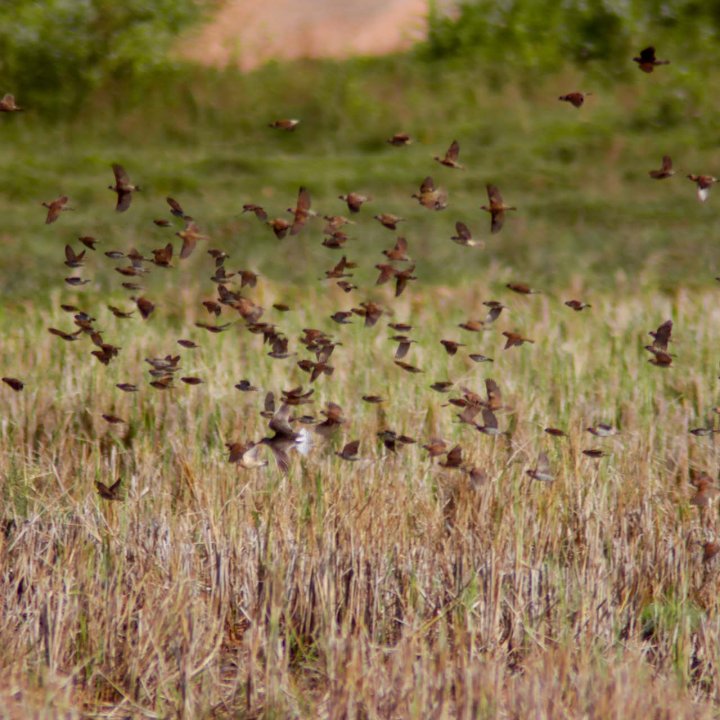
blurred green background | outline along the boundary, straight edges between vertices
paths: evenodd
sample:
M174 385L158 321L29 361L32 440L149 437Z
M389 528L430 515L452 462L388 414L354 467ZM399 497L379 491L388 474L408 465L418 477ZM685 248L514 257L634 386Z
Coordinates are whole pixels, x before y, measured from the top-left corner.
M501 284L522 280L538 286L597 291L644 285L666 289L713 284L720 271L718 196L700 205L686 172L720 174L717 112L720 5L686 0L653 1L533 0L461 2L449 13L429 3L427 37L408 52L383 57L270 63L250 73L201 67L183 62L177 49L218 3L187 0L49 0L12 0L0 6L0 92L12 92L26 112L0 115L0 204L4 257L0 277L5 304L49 301L64 282L63 245L92 234L102 242L98 250L139 248L144 254L174 238L172 229L158 229L151 220L168 216L165 195L176 197L217 245L231 252L230 269L249 267L281 282L312 283L343 254L364 262L356 281L373 284L380 250L393 244L394 235L372 220L372 214L390 211L407 219L401 226L422 281L443 284L469 283L479 277ZM271 217L285 217L301 184L311 189L314 208L325 214L348 213L336 195L355 189L373 197L349 231L351 239L342 251L322 248L322 221L313 220L301 235L278 241L267 227L240 210L245 202L263 203ZM499 235L490 236L487 215L480 210L488 181L499 185L508 203L518 206ZM128 213L115 214L110 163L121 162L141 189ZM428 173L449 193L449 209L436 213L421 208L409 197ZM112 263L98 252L84 273L95 280L89 291L105 292L120 285ZM640 73L631 58L650 43L672 63L651 74ZM75 210L46 227L41 202L67 193ZM484 250L459 247L449 240L459 219L487 244ZM450 170L432 162L457 138L465 171ZM665 153L672 155L679 174L661 183L647 178ZM575 89L594 93L579 111L557 98ZM294 116L303 122L293 134L271 130L269 121ZM196 252L186 270L206 281L209 258ZM416 142L401 149L384 141L399 130L410 133ZM169 283L167 275L156 271L147 283Z

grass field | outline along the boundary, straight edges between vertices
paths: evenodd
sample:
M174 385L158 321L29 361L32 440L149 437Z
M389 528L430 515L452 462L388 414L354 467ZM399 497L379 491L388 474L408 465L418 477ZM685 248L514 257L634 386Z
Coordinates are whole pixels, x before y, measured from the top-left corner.
M0 372L27 383L20 393L1 385L0 474L3 513L0 713L10 717L468 718L481 717L714 717L719 692L716 560L703 560L718 531L716 509L692 506L691 475L718 472L716 441L688 430L716 424L718 295L717 198L700 205L684 172L712 173L720 160L706 114L712 101L682 95L682 69L599 88L579 112L555 99L581 82L574 74L498 88L477 80L476 70L393 59L266 68L249 76L199 74L157 86L100 95L81 119L51 123L29 112L0 118L6 139L0 171L3 242ZM310 381L295 361L312 357L297 340L307 327L320 328L341 342L331 359L335 374L312 383L314 403L293 409L318 417L328 401L341 405L345 421L329 439L316 434L310 454L293 457L287 476L274 465L248 471L229 463L226 443L256 441L268 433L262 398ZM211 238L172 269L155 268L141 283L157 308L148 320L115 318L105 305L135 308L103 250L138 248L144 255L176 238L151 220L169 215L164 196L175 196ZM217 296L208 244L228 251L227 268L259 271L258 288L243 291L289 339L293 357L278 360L228 307L217 321L233 323L218 335L193 324L214 321L200 304ZM294 204L299 185L310 188L314 210L347 214L336 195L355 189L371 195L341 251L323 248L320 220L280 242L241 205L258 201L276 218ZM397 299L390 284L377 287L375 266L397 236L371 219L376 212L397 213L419 278ZM504 394L497 438L456 420L461 408L446 404L468 389L485 396L485 380L494 379ZM75 330L68 302L90 313L120 354L106 367L94 360L88 336L67 344L46 329ZM80 274L92 281L78 290L64 285L63 246L89 234L101 240ZM205 384L155 390L145 360L179 352L182 375L201 377ZM141 188L127 214L113 212L110 162L121 162ZM483 211L486 182L495 182L517 210L495 236ZM371 298L387 310L376 326L337 325L328 317ZM409 198L428 173L449 193L449 209L431 213ZM648 333L673 319L672 366L649 365ZM390 320L412 323L411 374L394 365ZM444 468L420 446L438 436L463 447L463 469ZM350 295L320 277L344 255L358 263ZM485 316L490 298L510 306L486 332L468 333L457 324ZM40 202L66 193L75 209L47 227ZM449 170L432 161L456 137L467 171ZM450 241L456 219L467 223L486 248L463 248ZM646 177L665 152L673 155L679 175L658 183ZM376 436L388 428L418 440L393 454ZM272 131L267 122L295 115L303 120L295 134ZM103 500L93 485L121 480L121 502ZM548 454L553 482L531 480L540 453ZM536 342L505 350L502 331L519 331ZM392 148L384 140L402 129L417 139L409 148ZM346 462L333 453L358 438L360 461ZM585 429L602 422L620 429L618 436L596 439ZM528 282L542 293L525 297L507 290L508 282ZM450 394L439 394L428 386L443 379L455 382ZM576 314L563 301L585 299L592 307ZM467 343L451 358L439 340ZM244 377L259 388L249 394L232 387ZM467 351L483 353L495 362L473 363ZM193 338L201 347L183 350L177 339ZM563 439L542 432L548 425L568 432ZM360 400L371 393L385 398L379 406ZM137 394L116 389L123 382L138 384ZM582 451L600 448L606 456L591 460ZM126 421L110 425L103 413Z

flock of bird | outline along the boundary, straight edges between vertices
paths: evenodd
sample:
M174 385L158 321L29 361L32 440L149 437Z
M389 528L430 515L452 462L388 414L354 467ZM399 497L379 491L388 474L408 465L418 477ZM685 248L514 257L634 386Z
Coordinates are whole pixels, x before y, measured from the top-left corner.
M298 387L282 392L278 404L273 391L266 394L261 415L269 421L270 434L258 440L245 439L227 444L230 462L244 468L265 467L272 456L283 474L289 470L292 451L309 452L314 434L329 439L348 424L340 405L329 401L320 412L322 420L310 415L294 415L298 406L312 403L314 390ZM230 255L222 249L211 247L206 250L213 260L217 297L201 304L216 321L195 323L212 334L228 330L230 322L220 323L218 317L237 312L249 332L261 336L271 358L282 360L294 357L287 335L274 323L260 321L265 310L244 292L257 287L258 275L248 269L229 273L224 264ZM171 241L145 255L136 250L104 252L109 259L124 262L114 269L123 276L122 287L129 292L141 318L147 320L155 310L154 302L143 295L140 280L149 270L150 264L169 269L176 253L181 261L192 255L198 243L210 241L178 201L168 196L169 214L185 224L175 235L182 241L178 252ZM487 378L483 395L463 387L456 397L450 397L446 406L458 408L457 421L489 437L503 435L497 413L506 408L498 382ZM69 343L87 337L93 346L92 354L102 365L109 365L118 355L121 348L107 341L90 313L74 305L62 305L63 310L73 315L75 331L48 328L50 333ZM280 239L300 233L312 219L319 217L307 188L301 187L289 217L270 218L263 206L246 202L242 212L253 214ZM322 329L306 328L299 340L309 356L296 362L299 368L308 374L310 384L333 373L332 355L339 342ZM402 294L409 283L417 280L405 237L397 237L393 246L383 251L387 262L376 264L378 285L394 282L396 298ZM344 227L362 214L370 198L356 191L338 197L346 204L349 215L322 215L325 248L341 249L349 239ZM421 445L431 459L440 457L439 466L466 473L474 487L486 482L484 470L466 462L462 446L434 437ZM177 378L188 386L203 383L200 377L180 376L180 354L147 359L151 386L159 391L172 389ZM652 365L670 367L674 356L669 350L673 323L670 319L651 332L652 342L646 346ZM387 310L369 299L347 311L337 310L330 319L339 325L347 325L359 316L367 329L376 325ZM394 363L409 374L423 371L405 360L414 341L410 323L388 322L396 346ZM508 214L517 208L506 204L498 187L487 184L488 203L480 208L490 215L490 234L500 233ZM116 212L129 211L134 193L141 191L121 165L113 164L114 183L108 187L116 194ZM440 211L448 207L448 194L428 175L411 197L427 210ZM469 334L488 330L508 307L498 300L487 300L483 319L469 319L458 327ZM323 275L347 293L360 289L351 281L357 264L344 256ZM692 478L696 492L691 502L703 510L713 503L720 493L710 477L703 473ZM85 249L79 251L65 245L65 265L72 269L83 267L88 251L96 253L98 241L89 235L78 238ZM404 446L418 441L385 426L377 435L389 453L396 453ZM543 483L555 479L547 453L541 452L527 476ZM64 212L73 210L66 195L41 204L47 209L46 224L58 221ZM654 48L648 47L632 60L647 74L670 61L657 59ZM443 167L461 171L460 145L455 139L444 154L433 157ZM474 238L466 223L457 222L451 240L465 247L483 247L483 241ZM716 177L689 173L687 177L697 185L698 200L705 202ZM99 496L109 500L122 499L122 477L111 485L96 483ZM675 174L670 156L664 156L661 169L648 171L651 178L664 181ZM349 462L359 460L360 440L351 440L336 455ZM372 217L393 233L404 218L380 212ZM504 331L505 349L534 341L515 332ZM279 119L269 124L274 130L294 132L300 123L298 119ZM619 430L607 424L586 428L596 438L615 436ZM582 107L589 93L573 92L558 97L576 108ZM0 100L0 113L23 111L9 93ZM447 355L454 355L467 344L447 339L439 340ZM507 289L526 296L538 292L525 283L509 283ZM407 133L396 133L386 141L399 148L413 141ZM450 393L455 385L449 381L438 381L429 386L439 393ZM591 306L584 301L572 298L564 304L578 313ZM118 320L130 320L135 312L107 306ZM1 380L16 392L23 391L24 382L12 376ZM246 378L234 386L243 393L259 390ZM90 282L76 274L64 279L69 286L77 287ZM136 383L117 383L118 390L130 393L140 390ZM607 453L598 447L583 450L587 457L600 458ZM181 338L177 342L185 351L199 347L193 340ZM492 358L476 353L467 353L477 363L492 363ZM381 395L365 395L361 400L374 405L384 401ZM566 436L561 428L547 427L544 432L556 438ZM706 543L706 557L720 552L720 544ZM121 424L125 420L107 412L103 417L110 424ZM158 227L169 228L173 224L167 218L153 220ZM290 308L278 303L272 307L282 314ZM701 436L707 428L697 428L691 432Z

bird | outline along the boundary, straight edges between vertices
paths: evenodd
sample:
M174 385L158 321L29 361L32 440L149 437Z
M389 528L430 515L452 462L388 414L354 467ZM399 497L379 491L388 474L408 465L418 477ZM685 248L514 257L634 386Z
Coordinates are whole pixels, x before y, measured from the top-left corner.
M358 213L364 203L368 202L370 199L369 197L356 192L349 192L349 193L338 196L338 198L346 203L350 212L353 213Z
M617 435L620 431L612 426L604 423L600 423L593 427L587 427L586 430L594 436L603 438L607 437L611 437Z
M359 460L358 453L360 441L356 440L346 443L340 452L334 453L339 457L348 461L355 461Z
M649 333L653 338L652 348L662 351L667 351L668 345L671 341L671 337L673 325L672 320L667 320L660 325L655 331L650 331Z
M309 191L304 186L299 188L296 206L293 211L294 217L290 230L290 235L297 235L306 223L310 215L311 199Z
M387 143L397 147L405 146L413 143L412 139L409 134L403 132L399 132L394 134L386 140Z
M508 349L514 346L521 346L526 343L534 344L535 341L525 337L518 333L509 331L506 331L502 333L506 338L506 343L503 349Z
M200 233L198 226L194 221L190 220L191 221L186 221L186 225L184 229L175 234L183 240L183 244L180 253L180 258L185 259L191 255L195 248L199 240L207 240L208 237Z
M285 119L278 119L273 121L269 123L269 127L274 129L278 129L288 131L294 131L299 124L301 120L292 118Z
M446 191L442 189L436 188L433 178L428 175L422 182L418 192L411 195L411 197L418 200L419 204L428 209L437 211L446 209L448 196Z
M107 187L117 194L116 212L125 212L130 206L132 198L132 193L140 190L140 187L132 184L126 171L121 165L113 162L112 167L115 179L115 184Z
M16 378L10 377L1 377L2 381L15 391L19 392L23 390L25 386L24 382Z
M172 215L182 219L193 219L188 217L179 202L170 196L166 197L166 201L170 207L170 211Z
M451 237L452 241L460 245L467 247L484 247L484 241L473 239L471 231L465 223L459 221L455 223L456 235Z
M549 459L546 453L542 452L538 455L535 467L526 471L526 474L533 479L543 482L550 482L554 480L554 478L551 471Z
M480 208L491 215L491 233L496 234L502 229L505 218L505 213L509 211L514 211L518 209L513 206L509 206L504 203L502 196L496 185L488 184L486 187L489 203L488 207L484 205Z
M120 492L121 490L122 477L121 477L109 486L99 481L95 480L95 486L98 493L102 499L113 501L117 501L121 500Z
M390 261L409 261L409 258L407 254L408 242L405 237L397 237L395 244L393 248L384 250L382 252Z
M247 203L243 205L242 213L251 212L256 216L256 218L263 222L266 222L268 218L267 212L265 210L262 206L252 203Z
M585 93L579 92L573 92L563 95L558 98L561 101L568 102L576 108L580 108L584 103L586 97L587 97L593 94L589 92Z
M388 213L384 213L373 216L373 219L377 220L382 226L390 230L395 231L397 228L397 224L405 220L404 218Z
M43 207L47 208L48 210L45 222L47 224L54 223L59 217L62 211L70 211L74 209L66 206L69 200L68 196L61 196L52 201L41 203Z
M516 293L529 295L530 294L539 294L540 291L531 288L528 284L524 283L507 283L506 287Z
M584 309L592 307L592 306L584 302L578 300L572 299L574 300L569 300L564 302L565 305L578 313Z
M86 251L81 251L78 255L70 245L65 245L64 251L65 255L65 265L71 268L77 268L82 266Z
M259 443L269 447L274 455L279 470L284 474L288 473L290 463L289 452L295 448L302 454L307 454L310 447L310 437L307 430L294 431L291 426L291 405L284 402L271 419L269 423L269 429L275 433L264 438Z
M23 111L24 108L17 106L14 95L7 93L0 100L0 112L5 112L7 113Z
M453 140L444 156L435 156L434 160L447 167L458 169L464 169L462 165L458 163L457 159L458 159L460 148L459 144L457 140Z
M664 155L662 159L662 167L658 170L650 170L648 173L651 178L659 180L666 179L675 175L675 170L673 170L672 158L668 155Z
M699 202L705 202L708 198L712 185L718 182L718 179L710 175L704 175L688 174L687 177L691 181L696 183L697 187L697 194Z
M646 73L651 73L657 66L670 64L670 61L666 60L656 60L655 48L652 45L640 51L639 57L633 57L633 61L637 63L640 70Z

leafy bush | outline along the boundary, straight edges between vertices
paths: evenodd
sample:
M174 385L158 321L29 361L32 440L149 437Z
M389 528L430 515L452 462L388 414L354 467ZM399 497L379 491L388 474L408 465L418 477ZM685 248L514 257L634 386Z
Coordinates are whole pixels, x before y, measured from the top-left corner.
M132 77L166 64L171 41L183 29L199 19L212 0L31 0L6 0L0 4L0 79L2 92L13 92L25 103L41 110L67 111L78 104L88 92L109 80Z

